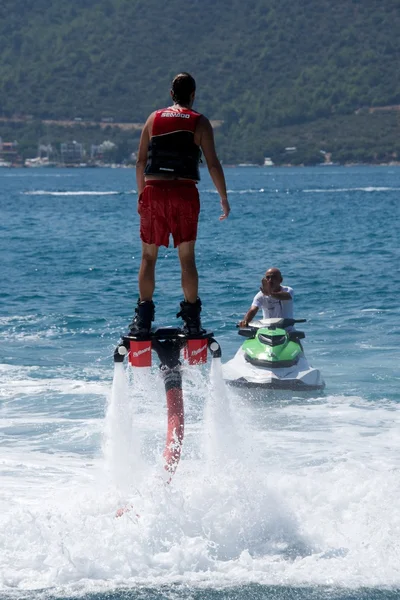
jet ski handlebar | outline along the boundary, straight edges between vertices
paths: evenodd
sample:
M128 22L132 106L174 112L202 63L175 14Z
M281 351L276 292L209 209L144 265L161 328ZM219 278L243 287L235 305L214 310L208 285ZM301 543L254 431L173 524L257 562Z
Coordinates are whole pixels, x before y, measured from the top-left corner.
M284 319L287 321L293 321L293 324L298 323L303 323L307 321L307 319Z
M269 318L250 322L248 326L241 328L239 324L235 325L239 328L238 334L244 337L252 337L258 329L262 328L275 329L279 328L281 329L285 329L292 326L297 323L303 323L307 321L307 319L279 318Z

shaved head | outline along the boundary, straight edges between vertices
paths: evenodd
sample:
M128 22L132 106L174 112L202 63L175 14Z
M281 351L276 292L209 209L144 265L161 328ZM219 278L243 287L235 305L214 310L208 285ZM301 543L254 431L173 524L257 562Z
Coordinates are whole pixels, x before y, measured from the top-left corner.
M283 278L282 277L281 271L277 268L276 267L272 267L267 270L265 274L265 277L269 276L273 276L273 277L278 279L278 278L282 281Z
M280 285L283 280L281 273L279 269L275 267L270 267L266 272L262 280L261 292L266 293L264 290L278 291L281 289Z

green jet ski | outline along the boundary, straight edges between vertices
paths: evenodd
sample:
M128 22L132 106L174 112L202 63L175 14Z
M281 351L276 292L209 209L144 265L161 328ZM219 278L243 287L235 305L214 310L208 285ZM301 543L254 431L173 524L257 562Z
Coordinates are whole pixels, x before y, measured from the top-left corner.
M255 387L304 391L309 390L322 390L325 386L320 372L309 364L305 356L300 340L305 337L304 332L292 329L295 324L305 322L306 319L270 318L252 322L246 327L240 328L238 333L246 339L234 357L230 361L223 365L223 375L226 382L231 385L246 387Z

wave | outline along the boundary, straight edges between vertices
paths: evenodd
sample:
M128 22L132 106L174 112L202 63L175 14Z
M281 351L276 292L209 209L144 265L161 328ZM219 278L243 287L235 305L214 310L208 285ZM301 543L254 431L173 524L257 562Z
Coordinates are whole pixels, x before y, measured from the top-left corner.
M21 192L23 195L34 196L40 196L44 195L51 196L102 196L117 195L121 195L125 193L136 193L136 191L125 192L113 191L87 191L83 190L75 191L54 191L38 190L29 191Z
M106 191L83 190L71 191L58 191L36 190L21 192L22 195L33 196L105 196L131 194L137 194L137 190L119 191L114 190ZM305 189L301 191L304 193L339 193L356 191L360 191L369 193L373 192L392 191L400 191L400 188L392 187L371 187L340 188L334 189ZM227 189L229 195L257 194L270 193L276 193L280 190L267 190L264 188L258 188L256 189L249 188L245 189ZM203 193L218 194L217 190L213 189L208 189L204 190L199 190ZM287 193L287 190L282 190L283 193Z
M256 189L248 188L250 189L236 190L232 189L228 189L227 192L229 195L236 194L253 194L264 193L268 191L263 188ZM200 190L201 193L207 193L218 194L217 190L213 189L207 189L205 190ZM271 190L275 192L279 190Z
M11 178L17 178L26 177L30 179L34 177L49 177L58 178L71 177L75 176L71 173L46 173L42 172L38 173L31 173L29 169L29 173L25 171L16 173L17 172L2 174L2 177Z
M370 186L365 187L343 188L327 188L305 189L301 190L302 193L331 193L358 192L364 192L368 193L377 192L383 192L400 191L400 187ZM237 195L248 194L254 194L271 193L269 194L282 193L287 194L294 190L284 189L271 189L259 188L255 189L251 188L245 189L228 189L227 192L230 195L239 194ZM213 189L207 189L199 191L202 193L218 194L217 190Z
M6 325L15 323L19 324L21 322L36 322L40 321L45 320L45 317L38 317L37 315L31 314L27 314L29 315L20 315L4 316L0 316L0 325Z
M370 186L366 187L343 188L331 189L333 188L327 189L304 189L302 193L339 193L357 191L361 191L369 193L371 192L392 191L400 191L400 187L379 187Z

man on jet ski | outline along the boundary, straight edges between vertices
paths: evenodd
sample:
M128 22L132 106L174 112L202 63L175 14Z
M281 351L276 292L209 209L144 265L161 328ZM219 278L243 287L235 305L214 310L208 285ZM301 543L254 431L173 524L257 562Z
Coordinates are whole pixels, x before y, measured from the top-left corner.
M263 318L293 318L293 297L294 293L291 287L281 285L283 278L279 269L274 267L267 270L261 282L260 290L254 298L250 308L239 325L241 327L246 327L254 318L260 307L263 312ZM289 327L286 329L290 330L294 327Z

